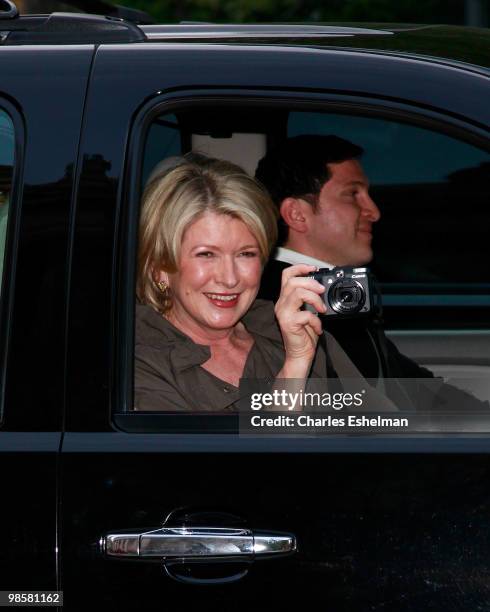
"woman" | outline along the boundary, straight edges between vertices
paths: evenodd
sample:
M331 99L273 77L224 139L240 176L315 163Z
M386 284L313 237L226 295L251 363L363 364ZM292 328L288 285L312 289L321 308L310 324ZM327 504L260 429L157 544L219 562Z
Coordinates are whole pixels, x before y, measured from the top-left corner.
M213 411L237 409L239 379L244 378L280 378L305 379L310 372L322 326L317 316L301 308L305 301L319 312L326 311L321 297L324 287L313 279L298 276L312 272L314 266L304 265L291 266L284 273L281 294L274 311L273 303L255 299L260 283L261 272L276 238L276 210L267 193L239 167L230 163L192 154L154 178L145 189L140 222L140 243L138 269L135 358L135 410L172 410ZM324 362L318 368L325 373Z

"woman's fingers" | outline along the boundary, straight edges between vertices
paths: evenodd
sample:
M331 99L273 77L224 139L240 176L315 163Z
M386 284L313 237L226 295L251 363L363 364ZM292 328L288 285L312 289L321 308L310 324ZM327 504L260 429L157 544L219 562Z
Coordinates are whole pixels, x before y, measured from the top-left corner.
M305 264L295 264L284 269L282 273L281 282L281 287L283 288L291 278L298 277L304 277L316 271L317 267L313 265Z
M327 309L322 298L319 294L314 292L310 287L297 286L289 293L282 298L281 302L276 304L276 315L284 310L285 311L291 313L301 309L305 303L311 305L320 314L325 313ZM316 287L314 289L318 291Z
M325 287L318 282L311 278L301 277L290 277L282 288L278 301L276 303L276 314L284 309L289 310L289 309L298 310L302 308L305 303L309 304L315 308L317 312L321 314L326 312L326 307L321 296L325 291Z
M298 328L305 327L308 332L308 327L312 329L316 335L321 335L323 329L321 320L314 314L308 311L299 311L291 321L291 323L296 324Z
M282 274L280 299L286 297L298 287L303 287L309 289L314 292L319 294L325 292L325 287L313 278L307 276L316 270L315 266L304 264L296 264L283 270Z
M304 264L297 264L283 270L281 292L275 307L275 311L283 337L286 353L286 360L291 359L295 361L306 360L310 364L314 356L319 336L322 332L322 323L317 315L309 310L302 310L303 304L308 304L319 313L327 312L321 294L325 291L325 287L309 276L317 267Z
M285 297L291 293L297 288L305 288L318 294L325 292L325 287L320 283L313 278L303 277L291 277L287 282L282 288L281 295Z

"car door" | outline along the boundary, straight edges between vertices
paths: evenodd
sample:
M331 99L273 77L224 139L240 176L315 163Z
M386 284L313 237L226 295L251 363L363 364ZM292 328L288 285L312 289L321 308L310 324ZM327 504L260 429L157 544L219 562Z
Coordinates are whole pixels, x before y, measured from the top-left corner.
M2 491L0 510L0 590L56 590L58 585L57 564L57 475L63 416L66 292L71 199L84 100L92 51L91 47L66 49L24 47L2 47L0 51L0 164L1 178L0 245L3 274L1 293L1 376L0 468Z
M81 167L74 224L68 328L66 425L61 456L61 504L60 543L63 587L67 608L95 601L118 608L178 605L183 609L244 610L253 607L273 609L287 606L293 597L340 610L365 609L368 604L406 610L454 605L455 610L487 601L486 548L489 473L488 438L484 435L328 435L315 437L241 436L234 416L131 412L136 243L146 137L151 122L166 108L169 113L199 104L218 107L221 102L272 105L314 104L357 107L384 96L416 104L442 105L453 86L447 75L421 62L327 50L203 45L151 45L99 47L93 67L80 153ZM461 72L457 111L463 115L472 109L465 95L481 95L486 84ZM430 96L422 87L429 78L436 83ZM162 159L172 151L163 147Z

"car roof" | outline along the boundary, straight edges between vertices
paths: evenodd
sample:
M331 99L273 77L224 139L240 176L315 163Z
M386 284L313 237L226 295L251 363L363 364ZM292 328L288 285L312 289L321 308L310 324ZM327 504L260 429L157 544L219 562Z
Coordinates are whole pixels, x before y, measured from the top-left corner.
M485 74L489 74L490 62L490 29L457 26L435 25L367 23L279 24L216 24L191 22L169 25L144 25L136 20L127 21L118 17L71 13L53 13L49 15L10 15L0 11L0 44L6 45L45 44L57 44L62 45L90 43L96 44L117 43L171 42L256 45L281 45L350 50L393 54L446 63L479 70Z
M154 25L140 26L150 41L224 42L229 43L276 45L281 44L330 48L352 49L356 51L378 51L413 56L431 61L443 59L455 64L466 64L490 69L490 30L483 28L472 28L463 26L406 24L366 23L284 24L184 24L171 25Z

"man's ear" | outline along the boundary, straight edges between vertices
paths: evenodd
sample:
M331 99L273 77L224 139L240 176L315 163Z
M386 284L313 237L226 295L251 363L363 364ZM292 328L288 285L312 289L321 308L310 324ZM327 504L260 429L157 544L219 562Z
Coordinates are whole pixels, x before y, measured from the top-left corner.
M299 198L288 197L283 200L280 206L280 213L282 218L288 227L300 233L306 233L308 226L308 220L312 213L311 205Z

